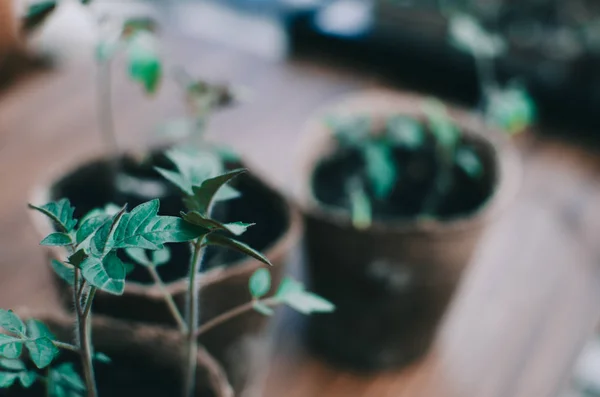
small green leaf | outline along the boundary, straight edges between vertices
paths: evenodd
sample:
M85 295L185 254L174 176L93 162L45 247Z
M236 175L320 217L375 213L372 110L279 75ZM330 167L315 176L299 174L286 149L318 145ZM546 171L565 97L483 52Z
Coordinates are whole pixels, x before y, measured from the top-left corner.
M364 143L363 152L367 174L371 186L376 197L380 199L384 199L390 195L396 183L398 175L397 165L393 153L392 147L385 142L381 141L370 141Z
M219 174L222 170L222 165L218 156L213 152L202 150L191 150L187 148L175 148L169 150L165 153L166 157L176 166L177 172L159 168L155 168L158 172L188 195L193 195L192 187L196 185L200 185L203 181L211 177Z
M136 31L127 42L127 51L130 77L135 81L142 83L147 94L152 94L156 92L162 76L162 68L158 51L158 47L154 35L147 31Z
M388 135L394 144L403 147L405 147L411 150L416 150L424 144L425 140L425 133L420 122L412 118L405 116L392 116L387 122L387 127Z
M218 234L212 233L206 236L206 244L211 245L220 246L232 249L245 254L254 258L268 265L272 266L269 260L263 255L246 244L226 236Z
M86 390L85 384L75 369L72 363L64 363L50 369L50 381L49 383L50 393L52 397L78 397L83 396Z
M64 246L69 245L73 243L69 234L56 232L49 235L41 241L40 245L47 246Z
M244 233L250 227L254 225L255 225L255 223L233 222L229 223L223 224L226 230L235 235L238 236Z
M0 358L0 370L4 369L12 371L19 371L27 369L25 365L21 360L17 359L10 359Z
M270 289L271 285L271 276L269 271L264 268L260 268L254 272L249 281L249 289L253 297L258 299L267 294Z
M29 204L29 207L42 213L51 219L59 229L60 232L66 233L70 233L77 224L77 220L73 218L75 208L72 207L68 199L62 199L56 202L51 202L39 207Z
M313 293L305 291L303 284L290 278L285 278L275 296L279 300L299 312L306 314L331 312L335 310L335 306L330 302L323 298Z
M30 4L25 15L23 23L23 28L25 32L30 32L39 27L55 9L57 5L56 0L45 0L36 2Z
M274 314L274 310L260 301L256 301L254 302L253 303L253 308L258 312L266 316L271 316Z
M35 382L37 379L37 375L35 372L31 371L24 371L19 373L18 377L21 384L24 388L28 388L32 386Z
M53 259L51 262L51 265L54 271L59 277L70 285L73 285L74 279L74 268L57 260Z
M126 248L125 250L126 254L138 264L144 266L152 266L153 264L149 259L146 253L146 250L139 248Z
M468 147L460 147L455 154L455 159L456 163L469 177L474 178L478 178L482 176L483 170L483 165L479 157L474 150Z
M195 210L205 215L208 214L210 208L218 192L224 185L237 176L247 171L244 169L237 169L215 177L204 180L199 186L193 186L193 200L195 204Z
M11 387L18 378L18 373L8 372L4 372L0 371L0 388L7 388Z
M155 267L156 266L160 266L165 264L170 260L171 256L171 254L169 248L165 247L165 248L155 251L152 252L152 261Z
M24 335L26 331L26 327L22 320L11 310L0 309L0 327L12 333L19 335Z
M27 331L27 336L31 339L36 339L40 338L45 337L51 340L55 340L56 339L54 335L48 328L45 324L37 320L33 319L29 319L26 323Z
M255 224L251 224L240 222L235 222L224 224L221 223L204 215L197 211L189 211L191 212L179 214L185 221L197 226L204 228L208 231L221 230L226 231L232 234L237 236L242 234L250 227Z
M51 364L55 357L59 354L59 350L49 338L45 337L40 337L40 338L25 341L25 345L29 352L30 357L32 361L38 368L42 369L46 367Z
M82 243L91 236L106 222L112 217L106 213L102 213L97 215L88 217L87 215L82 222L76 233L76 239L78 245Z
M102 259L95 257L89 257L81 264L82 276L91 285L96 287L101 290L117 295L121 295L125 287L126 266L118 257L116 252L112 251Z
M100 352L98 352L94 354L94 359L99 362L107 364L109 364L113 361L105 354Z
M10 336L4 334L0 334L0 356L9 359L15 359L20 357L22 350L22 346L23 340Z
M353 226L357 229L362 230L371 226L372 220L372 209L371 202L362 185L359 181L355 181L349 184L348 191L351 209L351 215Z

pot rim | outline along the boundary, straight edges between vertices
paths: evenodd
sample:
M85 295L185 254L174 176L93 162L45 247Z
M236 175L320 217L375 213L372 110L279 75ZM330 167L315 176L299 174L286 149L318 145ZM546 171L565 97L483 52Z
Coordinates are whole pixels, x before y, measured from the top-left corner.
M287 224L283 233L264 250L264 254L272 263L276 263L283 259L294 247L302 232L302 220L298 209L285 195L279 194L269 181L253 170L252 174L260 181L269 192L280 198L287 220ZM105 153L94 153L92 154L78 156L69 161L50 168L40 177L29 195L31 203L35 205L47 203L50 199L50 190L59 180L75 170L82 165L105 160L114 157ZM203 272L198 281L200 288L218 283L228 278L250 273L266 265L256 259L249 257L245 257L226 266L220 266ZM124 295L134 295L162 301L163 297L163 290L155 284L144 284L129 280L125 285ZM51 220L36 211L29 211L30 219L38 235L43 238L54 231ZM187 292L187 278L183 277L177 280L163 283L171 296ZM63 258L67 256L66 248L57 246L43 247L49 249L56 258ZM140 153L140 149L135 150L125 150L118 153L117 157ZM150 148L144 150L151 151L156 149Z
M336 145L329 131L322 124L323 116L334 113L343 115L357 113L383 116L391 114L400 114L416 117L423 116L419 105L428 97L414 93L404 93L381 89L371 89L354 92L323 107L312 116L305 125L303 137L296 157L298 163L293 193L296 203L305 214L324 220L345 228L354 228L346 210L322 204L316 199L312 187L312 179L317 163L335 150ZM485 125L481 119L464 109L444 103L452 120L460 127L463 134L488 146L491 150L491 157L496 169L496 174L492 193L475 211L443 220L436 219L398 218L383 221L374 219L370 227L361 232L374 234L397 233L424 234L442 234L467 232L496 217L506 208L518 191L522 176L522 170L518 154L504 134L498 130Z

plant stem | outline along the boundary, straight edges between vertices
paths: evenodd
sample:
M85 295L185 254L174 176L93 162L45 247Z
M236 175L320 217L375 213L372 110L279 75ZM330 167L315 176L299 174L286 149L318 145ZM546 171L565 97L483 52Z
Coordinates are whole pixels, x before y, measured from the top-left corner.
M81 353L81 350L77 346L67 343L56 341L53 340L52 343L57 347L61 349L69 350L79 354Z
M98 63L98 73L97 86L98 96L97 100L99 121L101 133L108 152L112 154L110 165L113 175L117 174L119 166L117 156L119 148L114 125L114 119L112 110L111 69L111 63L109 59Z
M97 391L93 366L92 359L91 328L91 317L89 316L94 296L96 291L96 287L91 287L90 292L87 298L86 304L81 317L79 318L78 325L82 364L82 368L86 384L87 393L87 397L97 397Z
M188 334L188 328L179 310L176 305L172 296L166 288L155 267L151 266L147 266L148 271L153 279L155 283L161 291L163 295L165 301L169 309L177 323L180 330L182 334Z
M187 369L183 391L183 397L192 397L195 389L195 383L198 347L197 340L195 333L199 322L199 289L197 283L197 277L203 254L203 238L199 238L193 245L193 250L190 264L187 307L188 311L187 316Z
M197 337L203 334L217 326L227 321L247 312L252 310L254 306L255 301L250 301L250 302L243 304L232 309L212 319L201 326L197 328L195 335ZM258 301L264 305L271 306L276 306L281 302L273 298L269 298Z

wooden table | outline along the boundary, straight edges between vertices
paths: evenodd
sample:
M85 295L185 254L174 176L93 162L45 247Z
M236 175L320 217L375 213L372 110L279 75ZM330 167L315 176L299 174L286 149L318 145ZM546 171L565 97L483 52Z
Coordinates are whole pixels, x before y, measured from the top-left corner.
M600 167L600 158L589 152L552 141L533 138L520 141L524 170L522 187L514 204L488 232L452 306L439 338L429 355L408 368L370 376L347 373L330 367L307 354L290 336L278 346L267 382L266 397L344 397L359 396L382 397L540 397L556 395L567 379L573 360L598 319L600 304L600 244L600 187L595 177ZM86 62L37 76L12 87L0 95L0 307L8 308L26 304L50 308L57 305L56 293L48 286L50 271L27 216L26 204L30 191L49 169L101 150L94 110L93 67ZM170 57L187 65L192 72L213 79L223 79L249 86L255 94L250 103L214 117L212 136L231 144L284 189L294 166L293 156L304 120L316 109L350 91L369 86L365 78L304 63L270 61L205 42L177 40L169 47ZM177 89L171 82L166 82L159 97L146 102L137 88L128 82L121 69L116 69L114 101L117 125L123 147L142 146L155 139L149 137L153 125L168 116L175 116L182 111ZM295 316L292 323L284 322L284 329L295 328Z

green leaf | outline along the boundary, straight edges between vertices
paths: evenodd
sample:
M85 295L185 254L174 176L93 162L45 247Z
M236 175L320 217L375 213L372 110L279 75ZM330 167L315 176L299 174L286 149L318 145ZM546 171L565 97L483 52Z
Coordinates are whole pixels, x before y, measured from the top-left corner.
M245 254L254 258L268 265L272 266L269 260L263 255L246 244L226 236L218 234L212 233L206 236L206 243L209 245L220 246L232 249Z
M357 229L361 230L370 227L372 223L372 209L371 202L361 183L356 181L349 184L348 191L351 208L351 215L353 226Z
M45 324L37 320L33 319L29 319L26 323L27 329L27 336L31 339L36 339L44 337L52 340L56 339L54 335L48 328Z
M279 300L297 311L304 314L321 313L331 312L335 310L335 306L330 302L323 298L313 293L305 291L303 284L290 278L285 278L275 296L275 298Z
M22 346L23 340L10 336L4 334L0 334L0 356L9 359L15 359L20 357L22 350Z
M51 265L54 271L59 277L70 285L73 285L74 279L74 268L64 263L53 259L51 262Z
M485 111L487 120L492 123L502 128L511 135L522 131L535 122L536 118L536 107L534 101L523 87L515 84L512 84L503 89L495 89L490 91L486 99L486 107Z
M0 309L0 327L12 333L19 335L24 335L26 331L26 327L22 320L11 310Z
M224 185L237 176L245 172L245 169L237 169L212 178L206 179L198 186L193 186L193 201L195 204L194 209L205 215L208 214L210 208L217 193Z
M100 352L98 352L94 354L94 358L97 362L98 361L102 363L109 364L113 361L105 354Z
M135 208L128 214L124 214L115 231L112 244L112 248L142 248L152 250L162 249L165 243L187 242L205 234L205 229L196 227L182 220L181 218L169 216L157 216L160 201L156 199L140 205Z
M251 295L255 298L260 298L268 293L270 289L271 285L271 276L269 271L264 268L260 268L254 272L249 281L249 288Z
M84 395L86 390L85 384L75 369L72 363L64 363L50 369L50 381L48 386L52 397L79 397Z
M460 147L455 154L455 159L456 163L469 177L474 178L480 178L483 172L483 165L479 157L475 151L471 148L467 147Z
M372 122L371 118L366 116L358 115L359 116L345 117L329 116L325 118L324 122L327 128L331 130L338 143L343 147L360 148L364 142L368 140L371 136Z
M139 248L128 248L126 249L125 250L126 254L138 264L144 266L153 266L153 264L149 259L146 253L146 250Z
M127 42L127 51L130 77L135 81L140 82L144 87L147 94L152 94L156 92L160 82L162 74L162 70L158 48L154 35L147 31L136 31Z
M46 367L51 364L55 357L59 354L59 350L54 344L48 337L40 337L40 338L25 341L25 345L29 352L29 355L32 361L38 368L42 369Z
M116 252L112 251L103 258L93 257L88 258L81 264L82 276L91 285L96 287L101 290L117 295L121 295L125 287L126 266L118 257Z
M90 254L96 257L101 258L108 254L113 248L112 241L116 232L117 226L121 224L122 219L126 214L126 209L124 206L120 211L115 214L112 218L104 222L104 224L96 230L91 239L90 244Z
M506 51L507 46L500 36L494 35L489 33L480 25L476 19L470 16L462 14L454 14L449 21L449 35L453 44L458 48L477 57L487 58L491 58L499 55Z
M72 207L68 199L62 199L56 202L51 202L39 207L29 204L29 207L42 213L51 219L57 226L60 232L70 233L77 224L77 220L73 218L75 208Z
M396 183L398 175L397 165L393 153L392 147L383 141L372 141L364 143L363 152L367 175L376 197L380 199L384 199L390 195Z
M429 126L439 145L449 150L453 150L458 142L460 137L460 133L446 111L446 107L439 100L431 99L424 103L422 108L428 121Z
M41 241L40 245L47 246L64 246L69 245L73 243L69 234L56 232L49 235Z
M205 180L222 172L222 164L219 158L216 154L209 151L201 150L191 150L187 148L176 148L166 151L165 156L176 166L177 172L159 168L155 168L158 172L188 195L193 195L192 186L199 185Z
M152 252L152 261L155 267L156 266L160 266L165 264L170 260L171 256L171 254L169 248L165 247L165 248L155 251Z
M235 235L238 236L246 232L246 230L250 227L255 225L255 223L233 222L229 223L223 224L226 230Z
M30 32L39 27L55 9L57 5L56 0L45 0L32 3L30 3L24 18L23 25L23 31Z
M204 215L197 211L191 211L187 213L181 213L181 217L187 222L200 227L207 229L207 231L221 230L226 231L232 234L237 236L242 234L250 227L255 224L251 224L240 222L235 222L224 224L219 222Z
M18 359L10 359L0 358L0 370L3 369L13 371L21 371L26 369L25 363L22 361Z
M254 302L253 303L253 309L262 314L266 316L271 316L274 314L274 310L260 301L256 301Z
M7 388L11 387L18 378L18 373L8 372L4 372L0 371L0 388Z
M32 386L35 382L37 379L37 375L35 372L31 371L23 371L18 374L18 377L21 384L24 388L28 388Z
M76 233L76 239L78 245L82 243L91 236L106 222L112 217L106 213L102 213L97 215L84 218Z
M412 150L417 149L423 145L425 141L425 132L420 122L412 118L405 116L392 116L387 122L387 127L388 135L393 143L399 146Z

